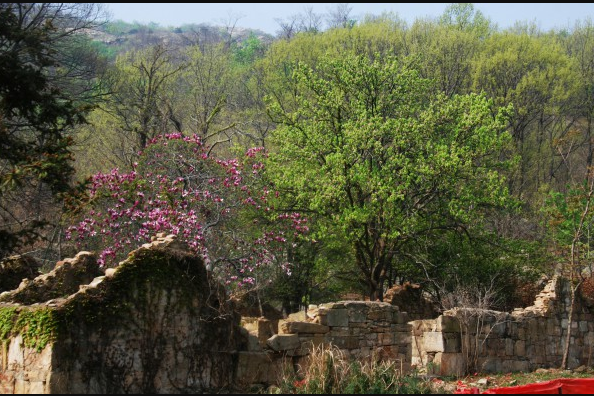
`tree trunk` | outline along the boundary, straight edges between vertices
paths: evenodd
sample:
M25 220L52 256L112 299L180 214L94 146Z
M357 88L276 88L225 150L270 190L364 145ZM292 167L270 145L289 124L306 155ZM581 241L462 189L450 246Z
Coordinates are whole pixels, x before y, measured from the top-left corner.
M575 304L576 293L579 286L579 284L576 286L570 283L571 297L570 308L569 310L567 328L567 332L564 344L564 349L562 361L561 365L561 369L568 369L568 358L570 346L571 338L571 332L574 312Z

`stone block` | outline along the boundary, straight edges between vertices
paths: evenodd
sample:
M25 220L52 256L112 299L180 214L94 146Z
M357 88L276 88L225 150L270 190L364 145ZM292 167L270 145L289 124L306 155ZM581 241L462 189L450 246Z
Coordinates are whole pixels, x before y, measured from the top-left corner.
M7 364L8 368L13 370L17 370L22 368L24 364L24 352L20 345L23 345L22 335L18 334L16 337L12 338L9 344L7 358Z
M526 354L525 341L521 340L519 340L515 342L514 351L514 356L519 357L524 357Z
M302 333L317 334L324 334L329 331L329 327L324 325L314 323L306 322L286 322L281 325L282 331L286 334L298 334Z
M360 347L359 338L354 336L345 336L343 337L331 337L329 340L332 344L338 347L338 348L347 350L359 348Z
M460 326L459 321L456 317L450 316L446 316L442 315L435 319L436 327L436 331L440 331L444 333L460 332Z
M258 337L253 334L249 333L247 337L248 339L248 351L255 352L259 352L263 351L261 344L259 341Z
M511 367L511 371L516 372L527 372L531 371L530 362L527 360L514 360Z
M367 321L367 316L366 312L364 312L359 308L349 308L348 311L349 321L353 323L363 323Z
M318 315L316 319L316 322L322 325L328 325L328 320L327 313L323 314L318 313Z
M428 352L444 352L444 342L443 333L439 332L427 332L423 334L422 343L422 349Z
M332 327L338 326L341 327L348 327L349 321L348 311L345 309L329 309L327 317L327 323L319 323L325 325Z
M393 318L392 322L398 324L406 324L410 321L410 317L408 313L406 312L399 312L397 311L393 313Z
M443 333L444 351L442 352L449 353L461 353L461 337L460 333Z
M389 333L381 333L383 334L378 334L378 337L379 345L385 346L394 344L394 338L393 334Z
M300 347L301 345L299 338L297 334L276 334L269 338L266 343L270 348L277 352L290 350L295 349Z
M513 356L514 354L514 342L512 339L508 338L506 339L505 340L505 352L506 356Z
M28 393L32 394L36 394L40 395L41 394L45 394L50 393L46 390L45 381L31 381L29 384Z
M461 353L449 353L437 352L434 357L433 364L439 369L439 375L444 376L460 376L464 374L465 368L464 359Z
M236 379L237 384L241 386L247 386L251 384L265 383L269 383L269 374L274 363L269 354L260 352L242 352L238 352Z
M351 335L351 329L348 327L334 327L327 333L330 335L336 337L343 337Z
M269 320L263 317L258 318L257 325L257 332L259 341L263 344L265 344L266 340L270 338L273 334L278 334L278 320Z
M321 334L317 334L312 336L302 338L301 336L300 338L301 350L304 354L309 353L315 348L321 347L323 345L328 343L326 336Z

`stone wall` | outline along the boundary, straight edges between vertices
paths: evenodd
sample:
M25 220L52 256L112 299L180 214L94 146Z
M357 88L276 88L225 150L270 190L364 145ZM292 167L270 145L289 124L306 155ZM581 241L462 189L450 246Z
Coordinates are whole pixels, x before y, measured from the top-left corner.
M161 235L152 242L132 252L118 267L99 272L94 254L86 252L58 263L53 271L30 280L23 280L17 288L0 294L0 393L195 393L246 390L255 385L262 387L275 384L282 378L306 366L313 348L338 348L346 359L398 361L403 373L408 373L414 365L440 375L461 375L469 370L485 372L525 371L560 366L565 336L568 330L567 315L569 303L568 282L555 279L539 294L533 306L507 313L466 308L453 309L436 318L427 304L415 309L399 289L394 295L412 314L389 302L343 301L313 306L296 322L263 317L253 320L254 331L239 326L240 318L219 285L211 280L202 262L173 237ZM590 363L594 347L594 320L589 305L578 300L575 310L575 320L571 327L570 368ZM415 320L425 310L432 318Z
M226 298L218 288L213 286L200 259L187 253L184 247L172 238L162 237L134 251L116 269L109 269L71 294L63 281L84 273L87 266L92 267L94 256L83 252L75 258L62 263L52 272L32 281L23 282L18 289L2 295L0 306L0 338L2 342L2 363L0 374L0 393L195 393L231 387L234 374L234 356L239 344L239 318L225 302ZM45 301L41 295L52 297Z
M20 255L14 255L6 258L0 262L0 293L12 290L19 286L19 285L23 279L33 279L39 275L40 275L39 269L40 265L32 258Z
M569 311L570 301L569 282L555 277L537 297L533 306L523 309L519 308L510 313L463 308L459 308L447 311L435 320L421 320L413 321L413 345L412 364L428 367L430 371L443 375L463 375L467 370L487 373L492 372L505 372L532 371L539 368L557 368L561 366L568 325L567 315ZM569 369L594 363L594 318L588 307L578 297L574 312L574 319L570 329L571 333L568 363Z
M261 384L265 386L277 383L281 374L307 366L307 358L313 348L337 347L345 358L363 360L367 359L399 361L403 372L410 371L411 353L411 327L408 314L400 311L398 307L384 302L354 301L342 301L333 303L323 304L308 313L309 321L292 321L284 322L275 330L274 322L261 318L258 322L258 330L253 334L246 334L250 339L247 351L240 352L236 381L244 387L250 384Z

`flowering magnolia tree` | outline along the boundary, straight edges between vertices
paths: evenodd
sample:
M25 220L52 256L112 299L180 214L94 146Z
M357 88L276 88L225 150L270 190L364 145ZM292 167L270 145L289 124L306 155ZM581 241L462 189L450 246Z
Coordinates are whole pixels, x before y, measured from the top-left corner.
M76 242L78 248L91 249L99 252L99 264L103 267L114 267L131 250L149 241L152 236L159 232L174 234L189 245L192 250L203 257L206 265L229 286L244 286L258 284L258 278L271 280L271 271L290 273L290 264L287 260L287 250L308 232L307 219L297 213L279 213L274 210L273 201L280 195L271 189L262 176L264 166L262 161L266 154L262 148L249 149L243 158L225 160L213 158L198 136L186 137L180 134L169 134L153 139L140 155L131 172L121 173L118 169L92 176L87 196L80 208L77 223L67 229L67 238Z

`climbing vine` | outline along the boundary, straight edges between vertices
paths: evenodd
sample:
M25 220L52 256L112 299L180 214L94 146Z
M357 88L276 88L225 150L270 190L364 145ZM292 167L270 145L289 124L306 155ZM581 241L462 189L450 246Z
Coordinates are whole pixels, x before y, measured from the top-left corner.
M19 311L13 307L2 307L0 310L0 340L5 340L18 334L22 335L24 345L29 348L35 349L37 352L41 352L54 338L56 334L57 323L54 317L52 310L47 308L30 310L26 309Z

